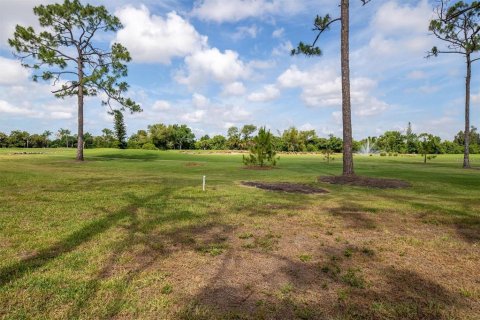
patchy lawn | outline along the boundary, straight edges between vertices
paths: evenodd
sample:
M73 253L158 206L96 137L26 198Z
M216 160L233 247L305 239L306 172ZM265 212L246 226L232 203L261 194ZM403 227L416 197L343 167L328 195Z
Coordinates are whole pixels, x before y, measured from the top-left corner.
M362 176L396 179L412 184L405 189L384 189L319 182L318 176L329 176L341 173L341 160L326 164L320 155L282 155L277 170L243 170L240 154L189 153L128 150L88 150L86 163L71 162L75 151L48 149L22 154L23 150L0 150L0 319L99 319L386 319L478 319L480 306L480 171L460 169L462 156L442 156L423 166L421 157L356 157L357 173ZM243 187L241 181L252 181L268 186L291 185L329 191L321 194L299 193ZM207 191L202 193L202 175L207 175ZM473 164L480 162L480 157L474 155Z

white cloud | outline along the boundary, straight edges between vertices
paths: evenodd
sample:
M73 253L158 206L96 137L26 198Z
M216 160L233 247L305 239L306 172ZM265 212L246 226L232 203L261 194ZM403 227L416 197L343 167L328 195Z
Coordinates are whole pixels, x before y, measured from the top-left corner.
M8 114L13 115L34 116L37 114L32 110L27 108L26 108L15 106L14 106L7 101L1 100L0 101L0 113Z
M227 1L221 0L201 0L196 2L192 14L200 19L209 21L222 22L228 21L233 22L252 17L260 17L266 14L291 13L299 12L303 7L302 3L298 1L286 0L275 0L271 1L265 0L231 0Z
M38 20L33 13L33 8L40 4L47 4L55 1L53 0L2 0L0 4L0 46L8 47L7 39L12 37L15 30L15 26L18 24L24 26L32 26L36 29L38 26Z
M57 102L55 103L44 103L46 104L39 109L46 111L40 114L40 118L41 117L56 119L73 119L74 117L74 112L76 109L76 105L62 104Z
M250 112L244 108L237 105L231 106L232 105L227 105L224 109L222 113L222 118L229 121L238 123L244 121L251 120L251 112Z
M356 50L352 51L351 56L352 66L372 73L372 71L383 72L390 69L398 70L403 67L410 70L416 66L426 62L423 58L430 49L434 46L437 41L434 37L430 35L428 30L429 22L432 16L432 8L427 0L422 0L414 4L397 1L385 1L378 9L370 23L369 28L364 31L364 35L369 36L370 39L366 45ZM412 76L419 76L419 74Z
M342 112L340 111L334 111L333 113L332 111L332 116L336 124L341 124L342 122Z
M256 92L253 93L248 96L248 100L254 102L265 102L274 100L279 97L280 94L280 90L274 85L266 85L262 91Z
M196 93L194 93L192 99L192 103L195 108L205 108L209 106L210 104L210 100L204 96L200 94Z
M28 80L29 75L29 71L22 67L19 61L5 58L0 56L0 85L12 85L19 84L23 82Z
M198 51L207 46L207 37L200 35L190 23L182 18L175 12L169 12L165 18L151 14L147 7L143 5L138 8L127 6L117 11L116 14L119 18L124 26L117 34L115 40L125 45L129 50L134 61L145 62L158 62L164 64L169 64L171 60L176 57L184 57Z
M212 101L199 93L194 93L191 100L179 100L175 102L176 108L172 108L166 111L162 116L162 122L169 123L184 123L193 127L197 125L202 128L207 128L224 131L224 129L233 125L239 125L248 121L252 122L252 115L250 111L243 107L241 101L232 102L230 98L228 102L222 101ZM151 117L147 118L151 121ZM147 114L150 111L146 110Z
M230 50L225 50L223 53L216 48L212 48L196 52L185 58L185 69L180 71L176 76L176 80L180 83L193 87L205 84L208 80L212 80L227 85L237 81L239 79L247 77L249 73L248 69L242 61L240 60L237 52Z
M480 103L480 94L476 94L478 95L473 95L472 98L472 103Z
M258 33L260 32L260 30L256 25L252 25L250 26L241 26L236 28L236 31L232 36L233 39L238 40L243 39L248 37L252 38L256 38Z
M435 85L425 85L420 87L419 86L419 91L425 94L431 94L439 91L440 89L440 87Z
M0 100L0 114L3 113L13 117L18 116L30 118L51 119L57 120L62 119L73 119L73 112L72 108L64 105L58 104L52 104L44 103L39 105L33 102L25 101L19 105L15 105L9 102L4 100Z
M170 102L163 100L158 100L156 101L155 101L152 107L153 110L158 111L165 111L170 109L171 107L171 106Z
M204 110L197 110L190 112L186 113L183 115L181 117L182 120L187 122L188 123L196 123L201 121L205 118L206 114L206 111Z
M276 66L276 62L273 60L252 60L248 62L247 66L248 68L257 69L270 69L275 67Z
M408 32L423 33L427 33L430 19L432 15L432 9L427 0L422 0L415 6L411 6L407 4L400 5L395 1L388 1L381 6L374 17L372 23L375 29L385 35L392 35L396 36L400 34L404 34L409 35Z
M246 89L243 83L238 81L225 85L222 93L223 95L232 96L239 96L245 94L246 90Z
M184 112L179 117L182 121L188 123L186 124L202 123L202 126L212 126L218 128L224 128L228 122L229 126L234 123L238 124L244 121L251 119L251 113L242 107L235 105L221 105L211 104L203 109Z
M414 70L407 74L407 78L409 79L416 80L423 79L427 77L427 75L424 71L418 70Z
M73 114L70 112L57 111L50 113L49 117L53 119L62 120L68 119L72 119L73 118Z
M299 127L299 130L304 131L315 130L315 128L312 124L308 123L306 123L304 124Z
M310 107L340 107L342 103L341 86L341 77L331 68L327 68L315 66L305 71L299 70L297 66L293 65L279 76L277 82L280 87L289 88L302 88L301 98L305 104ZM368 116L378 114L384 111L388 108L388 104L373 97L373 90L377 84L374 80L363 77L353 77L351 80L351 97L352 109L354 113L359 116Z
M272 33L272 37L277 38L281 38L284 34L284 30L285 32L284 28L278 28L280 29L275 29Z
M272 50L272 55L277 56L286 56L290 55L292 49L294 48L291 42L289 41L284 41Z

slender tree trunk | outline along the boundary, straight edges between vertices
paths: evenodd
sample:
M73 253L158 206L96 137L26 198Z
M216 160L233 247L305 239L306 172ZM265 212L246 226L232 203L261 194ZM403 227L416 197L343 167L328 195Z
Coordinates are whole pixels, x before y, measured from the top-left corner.
M428 163L427 162L427 154L424 154L424 164Z
M354 175L352 144L351 104L350 97L350 79L349 56L349 0L341 0L341 60L342 82L342 104L343 126L343 175Z
M469 154L470 136L470 94L471 72L471 59L470 54L467 54L467 71L466 80L465 103L465 128L464 135L465 133L464 142L464 157L463 168L470 168Z
M82 58L79 54L78 61L78 78L79 82L77 98L78 98L78 133L77 150L76 161L84 161L84 156L83 152L84 148L83 125L84 120L83 119L83 110L84 104L83 97L84 99L83 90L83 71Z

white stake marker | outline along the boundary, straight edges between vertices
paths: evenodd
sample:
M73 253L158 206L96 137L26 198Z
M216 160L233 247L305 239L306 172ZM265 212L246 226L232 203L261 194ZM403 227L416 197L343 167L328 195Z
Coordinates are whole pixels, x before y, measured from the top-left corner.
M203 189L202 187L203 191L205 191L206 181L206 176L203 176Z

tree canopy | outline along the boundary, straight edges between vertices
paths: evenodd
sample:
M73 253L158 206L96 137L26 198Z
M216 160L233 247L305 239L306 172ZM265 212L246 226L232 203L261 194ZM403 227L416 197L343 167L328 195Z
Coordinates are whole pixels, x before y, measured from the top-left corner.
M77 160L83 160L83 102L84 96L95 96L102 94L102 103L112 108L128 109L132 112L141 112L141 107L129 98L125 98L124 94L128 89L128 84L120 79L127 76L127 67L125 63L131 60L130 54L125 47L118 43L114 43L109 47L94 39L100 32L115 32L122 28L122 24L118 18L110 14L104 6L83 5L79 0L66 0L61 4L39 5L33 9L41 27L41 31L36 31L31 27L17 25L13 37L8 40L10 46L15 49L17 57L22 61L22 65L33 70L33 81L40 79L51 82L55 87L53 91L56 97L63 98L70 96L78 96L78 143Z

